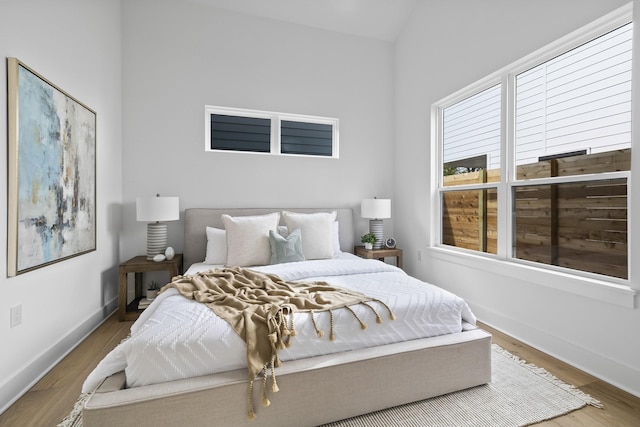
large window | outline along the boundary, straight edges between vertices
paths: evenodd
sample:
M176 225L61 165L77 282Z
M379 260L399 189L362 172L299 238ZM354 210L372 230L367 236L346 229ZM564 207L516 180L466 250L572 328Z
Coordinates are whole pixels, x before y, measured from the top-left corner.
M435 195L439 244L464 249L494 254L498 257L622 279L628 279L628 184L631 166L631 65L632 23L624 23L625 16L597 26L581 35L576 35L512 65L435 105L438 180Z
M205 150L221 152L225 151L293 155L317 156L321 157L338 158L338 119L322 117L279 113L263 111L210 106L205 106Z

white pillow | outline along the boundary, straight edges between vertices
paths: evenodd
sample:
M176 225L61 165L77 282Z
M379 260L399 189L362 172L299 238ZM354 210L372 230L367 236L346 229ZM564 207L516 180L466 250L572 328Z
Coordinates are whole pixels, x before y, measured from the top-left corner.
M339 222L335 221L333 225L333 234L334 250L334 254L338 254L342 253L340 245L339 234Z
M339 222L335 221L333 225L333 233L334 251L334 255L342 253L340 245L339 232ZM278 234L285 238L289 236L289 229L285 226L278 226Z
M316 213L308 214L283 211L283 221L289 230L300 229L302 234L302 248L305 258L309 260L314 259L323 259L332 258L335 252L334 241L334 224L337 215L336 211L329 213Z
M265 265L269 264L271 256L271 250L269 240L269 230L276 231L280 218L280 213L273 213L271 214L256 216L244 216L232 217L223 213L222 218L226 231L227 251L226 266L252 266Z
M206 229L207 242L206 253L204 263L208 264L225 265L227 258L227 249L226 232L223 230L207 226Z

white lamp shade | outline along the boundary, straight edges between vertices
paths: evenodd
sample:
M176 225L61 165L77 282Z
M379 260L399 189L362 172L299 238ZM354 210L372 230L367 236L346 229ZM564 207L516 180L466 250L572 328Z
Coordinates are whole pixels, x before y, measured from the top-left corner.
M179 197L161 197L138 197L136 200L136 215L137 221L151 222L179 220Z
M361 204L361 215L363 218L376 219L383 219L391 217L391 199L379 199L375 198L373 199L364 199Z

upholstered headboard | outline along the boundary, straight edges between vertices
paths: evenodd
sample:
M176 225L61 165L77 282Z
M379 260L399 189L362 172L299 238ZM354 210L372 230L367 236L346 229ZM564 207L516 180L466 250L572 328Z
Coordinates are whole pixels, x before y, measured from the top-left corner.
M225 214L236 216L262 215L275 212L288 211L303 213L326 212L336 211L339 225L340 247L343 252L353 252L355 240L355 236L353 220L353 211L349 208L321 208L317 209L305 208L253 208L231 209L203 208L185 209L185 226L183 263L185 271L192 263L201 262L205 259L207 240L205 231L207 226L216 228L225 229L220 215Z

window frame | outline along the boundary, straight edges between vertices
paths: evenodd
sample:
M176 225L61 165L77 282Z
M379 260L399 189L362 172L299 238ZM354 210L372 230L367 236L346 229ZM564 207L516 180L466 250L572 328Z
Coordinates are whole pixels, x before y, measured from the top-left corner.
M433 104L431 110L431 158L430 189L431 213L429 246L432 254L451 262L469 264L481 269L493 271L497 262L505 274L521 278L524 267L530 279L547 286L560 289L627 307L633 307L636 293L630 286L634 277L631 258L632 250L631 227L628 223L628 279L623 279L514 258L514 220L512 215L514 204L514 189L523 186L591 181L624 178L627 182L628 194L632 196L631 185L631 171L608 172L586 175L516 180L515 137L515 80L517 75L573 49L615 29L633 21L632 4L630 3L509 65ZM469 184L444 187L443 182L443 113L446 108L497 84L502 84L501 139L500 161L501 177L500 182ZM442 193L450 191L487 189L496 187L498 194L498 236L497 255L442 244ZM627 217L633 219L631 197L627 206ZM609 292L602 293L603 285Z
M338 159L339 157L339 119L327 117L275 112L239 108L205 105L205 151L217 153L229 153L255 155L270 155ZM262 152L247 150L239 150L217 149L211 148L211 115L224 115L242 117L269 119L271 123L270 142L270 152ZM308 154L286 153L281 152L281 121L293 121L306 123L330 125L332 128L332 137L331 156Z

